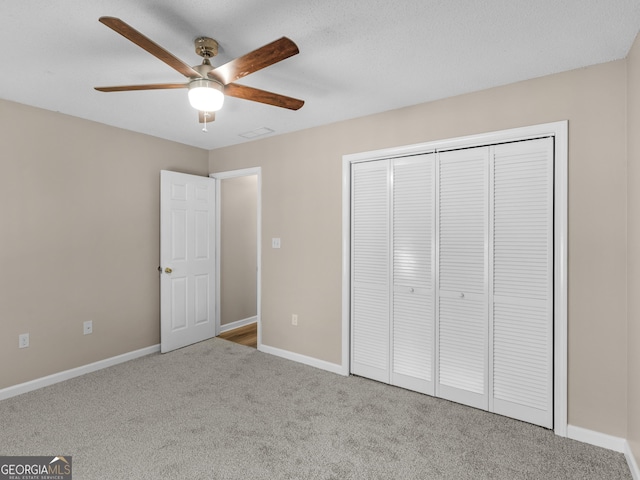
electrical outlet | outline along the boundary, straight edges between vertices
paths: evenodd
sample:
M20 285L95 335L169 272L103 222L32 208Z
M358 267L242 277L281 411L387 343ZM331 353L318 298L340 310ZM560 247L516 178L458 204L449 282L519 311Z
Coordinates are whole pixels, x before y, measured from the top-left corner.
M19 348L25 348L29 347L29 333L24 333L26 334L20 334L19 337L19 345L18 343Z
M89 321L85 321L83 324L83 334L85 335L92 334L93 331L92 322L90 319Z
M272 248L277 249L279 249L281 246L281 239L279 238L272 238Z
M298 315L296 314L292 314L292 318L291 322L293 326L298 326Z

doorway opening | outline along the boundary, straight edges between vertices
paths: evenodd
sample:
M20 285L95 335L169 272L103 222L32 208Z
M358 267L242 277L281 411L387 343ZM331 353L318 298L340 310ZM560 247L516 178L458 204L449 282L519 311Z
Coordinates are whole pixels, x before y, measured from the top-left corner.
M250 323L250 324L228 330L226 330L218 335L219 338L233 342L242 345L254 348L257 348L257 323Z
M261 199L261 168L253 168L216 173L209 175L216 180L217 209L216 268L216 336L257 348L261 346L260 309L260 277Z

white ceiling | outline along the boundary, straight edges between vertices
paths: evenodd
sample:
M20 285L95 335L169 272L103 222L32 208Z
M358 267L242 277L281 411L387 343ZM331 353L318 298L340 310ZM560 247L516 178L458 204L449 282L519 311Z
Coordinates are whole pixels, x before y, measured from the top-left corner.
M0 98L59 112L203 148L212 149L248 141L239 134L266 127L275 135L618 59L625 57L640 27L640 0L247 0L64 0L4 1L0 12ZM211 36L220 42L220 53L212 63L217 66L285 35L298 44L300 54L241 79L239 83L306 100L304 107L296 112L229 97L207 133L202 132L196 113L188 104L186 90L176 90L100 93L93 86L177 82L187 79L154 57L97 21L100 16L117 16L190 65L200 64L192 43L197 36Z

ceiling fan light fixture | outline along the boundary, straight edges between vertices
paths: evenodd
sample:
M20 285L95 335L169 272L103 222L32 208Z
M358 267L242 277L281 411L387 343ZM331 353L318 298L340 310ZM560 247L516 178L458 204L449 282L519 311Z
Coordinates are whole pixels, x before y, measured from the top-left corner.
M220 110L224 102L223 85L215 80L202 78L190 81L188 88L188 95L190 104L194 109L205 112L214 112Z

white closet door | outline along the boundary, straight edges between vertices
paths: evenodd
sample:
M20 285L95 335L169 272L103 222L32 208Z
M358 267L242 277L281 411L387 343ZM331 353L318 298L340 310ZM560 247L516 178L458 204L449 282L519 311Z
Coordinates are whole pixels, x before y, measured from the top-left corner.
M493 228L492 317L492 411L549 428L553 427L553 181L553 138L540 139L494 146L493 163Z
M488 146L441 153L438 160L439 176L438 266L437 325L437 372L436 395L447 399L479 408L488 409L488 151Z
M392 299L391 384L433 395L434 391L434 269L434 215L435 153L394 160L392 166L393 183L392 212L393 292Z
M390 239L389 235L390 207L390 184L391 178L389 161L376 161L352 165L352 189L351 250L352 254L351 305L351 373L389 383L390 293Z

